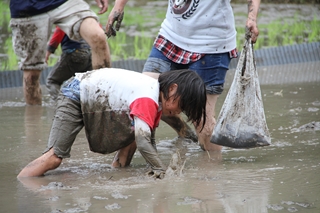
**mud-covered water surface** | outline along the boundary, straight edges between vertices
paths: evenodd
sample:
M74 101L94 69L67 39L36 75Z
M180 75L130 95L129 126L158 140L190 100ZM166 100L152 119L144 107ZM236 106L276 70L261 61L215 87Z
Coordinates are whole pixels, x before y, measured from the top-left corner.
M64 160L60 167L42 177L17 180L16 176L27 163L39 156L45 148L54 110L46 95L43 106L25 107L22 99L21 88L0 89L0 157L1 196L0 200L1 212L124 212L153 213L224 212L229 213L290 212L320 212L320 103L320 82L314 83L300 83L281 85L261 85L267 122L272 138L272 146L243 150L224 148L221 154L208 153L203 151L194 143L177 139L174 131L162 122L156 133L158 151L166 166L171 162L177 166L175 171L170 171L164 180L155 180L144 175L147 170L144 160L138 152L135 155L131 166L123 169L114 169L110 167L113 156L90 153L83 129L79 134L71 151L71 158ZM218 104L218 111L225 97L226 91ZM182 159L177 159L177 149ZM176 158L172 162L173 154Z

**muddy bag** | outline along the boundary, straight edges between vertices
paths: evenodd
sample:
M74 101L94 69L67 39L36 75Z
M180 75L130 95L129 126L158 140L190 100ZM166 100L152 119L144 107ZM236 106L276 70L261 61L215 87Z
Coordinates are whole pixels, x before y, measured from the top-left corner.
M260 88L257 70L255 64L254 53L251 40L247 35L247 38L240 56L235 73L234 78L219 115L215 129L211 138L211 143L234 148L250 148L270 145L271 140L266 122Z

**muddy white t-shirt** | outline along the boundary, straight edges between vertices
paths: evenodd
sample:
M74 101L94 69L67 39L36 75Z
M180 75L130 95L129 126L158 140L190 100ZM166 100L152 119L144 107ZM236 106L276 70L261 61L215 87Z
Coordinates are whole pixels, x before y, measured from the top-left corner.
M159 96L159 84L157 80L137 72L113 68L105 68L84 73L76 73L75 79L80 80L80 102L83 115L83 120L87 137L92 151L96 151L100 153L108 153L113 152L112 147L113 142L118 149L120 142L124 146L129 144L134 140L133 117L136 116L148 124L151 129L157 128L161 115L158 102Z

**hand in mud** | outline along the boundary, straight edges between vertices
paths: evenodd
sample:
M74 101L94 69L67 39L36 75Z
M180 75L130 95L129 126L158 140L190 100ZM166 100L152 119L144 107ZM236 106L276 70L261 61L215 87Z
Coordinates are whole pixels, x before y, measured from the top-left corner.
M116 31L119 31L121 25L122 19L123 21L124 13L122 9L122 11L118 10L119 11L114 11L114 8L110 13L108 21L106 28L106 34L109 39L112 36L116 36ZM117 22L114 28L114 26L113 26L115 22Z
M153 177L155 179L160 178L158 179L163 179L165 175L165 171L161 170L150 170L152 171L148 171L146 174L150 177Z

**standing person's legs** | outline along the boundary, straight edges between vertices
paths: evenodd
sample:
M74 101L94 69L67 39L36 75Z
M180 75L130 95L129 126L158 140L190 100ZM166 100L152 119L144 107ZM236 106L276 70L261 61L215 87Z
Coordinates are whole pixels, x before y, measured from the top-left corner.
M40 83L39 81L40 79L41 70L45 69L47 66L45 62L45 53L46 49L47 41L50 35L51 27L48 16L44 15L38 15L33 17L23 18L16 18L10 20L10 26L12 30L12 35L13 47L15 52L19 59L19 67L23 72L23 84L24 96L26 104L31 105L41 105L42 101Z
M219 151L223 148L221 146L211 143L210 141L214 128L216 124L215 113L215 106L217 102L219 95L213 95L207 94L206 113L207 114L206 123L201 132L200 131L202 127L201 123L199 127L195 126L197 132L199 144L200 146L203 150L212 151Z
M230 53L222 53L220 54L208 54L196 62L192 63L189 67L191 70L195 70L200 76L203 80L206 86L207 94L206 112L207 116L205 125L201 132L200 132L202 124L198 127L195 127L197 131L198 139L200 145L202 149L209 151L219 151L223 148L221 146L211 143L210 139L212 135L216 124L215 113L215 107L217 100L219 96L223 91L223 86L225 81L225 77L228 69L229 64L231 60L229 54Z
M41 105L42 103L42 93L40 85L40 80L41 70L23 70L23 88L24 98L27 105Z

